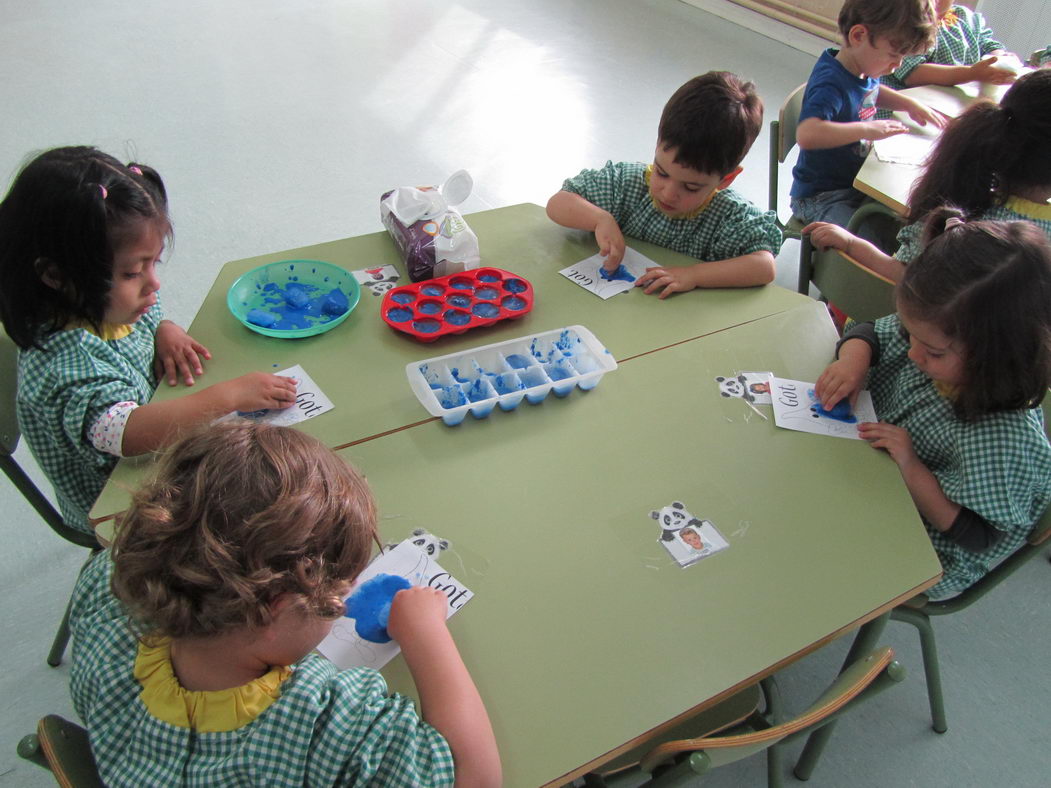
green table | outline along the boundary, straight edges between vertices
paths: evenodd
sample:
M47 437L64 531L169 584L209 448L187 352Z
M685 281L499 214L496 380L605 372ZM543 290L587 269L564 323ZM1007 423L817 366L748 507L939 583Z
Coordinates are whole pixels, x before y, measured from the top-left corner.
M777 287L697 291L661 300L637 290L603 301L556 272L597 252L593 236L554 225L539 205L523 204L469 215L468 222L478 235L484 264L515 271L532 282L536 296L534 310L521 318L425 344L389 328L378 315L381 298L364 290L359 305L342 325L324 334L296 341L266 337L246 329L227 312L226 293L237 277L260 264L287 259L321 259L351 270L393 264L405 275L396 250L386 231L232 262L222 268L188 331L210 349L213 357L199 386L258 370L273 371L300 364L335 404L335 410L297 426L336 449L429 419L408 386L403 368L412 361L573 324L587 325L620 360L775 313L805 302L805 297ZM121 461L89 515L96 525L126 507L129 490L137 486L152 461L149 457ZM688 257L632 239L629 244L661 264L689 263ZM164 385L154 394L157 401L184 394L185 388Z
M942 570L892 460L865 443L782 430L752 411L743 401L720 398L713 377L734 371L771 371L784 377L813 381L831 358L835 334L824 306L814 303L631 359L606 376L597 388L449 428L435 420L344 449L339 453L365 471L380 503L382 537L397 542L418 526L451 540L454 549L440 561L477 594L449 623L491 713L509 786L564 783L661 729L871 619L936 582ZM685 570L674 564L657 541L660 530L648 514L678 499L696 516L712 520L731 546ZM383 670L393 690L415 694L400 657Z

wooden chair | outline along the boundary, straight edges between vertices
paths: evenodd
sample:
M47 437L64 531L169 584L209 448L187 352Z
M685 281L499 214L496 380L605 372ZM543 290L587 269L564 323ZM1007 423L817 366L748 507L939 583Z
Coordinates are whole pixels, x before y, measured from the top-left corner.
M803 223L799 217L792 215L787 222L782 223L778 215L778 186L779 166L784 163L789 153L797 143L796 136L803 96L806 85L805 82L789 94L779 111L778 119L770 122L768 171L769 175L768 208L775 213L777 223L785 238L801 239Z
M805 255L801 255L798 292L808 294L811 282L817 287L823 298L835 304L838 308L858 322L868 321L895 312L894 283L859 263L839 250L831 249L823 250L812 248L807 234L803 240Z
M48 715L39 721L36 734L27 735L18 743L17 752L20 757L34 762L52 772L58 784L64 788L105 788L99 776L87 733L84 728L57 715Z
M70 542L90 549L93 554L102 548L94 537L66 524L60 514L36 486L15 459L13 455L21 438L15 408L17 389L17 348L7 335L0 331L0 467L23 496L55 533ZM47 659L48 664L54 667L60 664L69 638L69 605L65 613Z
M764 750L767 754L768 786L778 788L782 785L781 751L783 745L824 726L859 703L904 679L905 669L893 659L893 650L881 647L846 668L824 694L806 711L786 721L781 721L780 700L773 678L761 682L768 706L764 713L754 713L741 724L713 735L667 741L647 751L636 766L613 773L587 775L584 781L587 786L613 786L626 785L669 786L694 781L714 768L743 759ZM639 776L650 775L650 780L639 783Z
M1051 507L1037 522L1025 543L974 584L958 595L945 600L933 601L923 594L916 596L894 609L891 614L891 619L908 623L916 627L919 633L933 730L941 734L947 730L947 726L935 638L931 618L950 614L965 610L1007 579L1028 561L1040 553L1043 547L1051 542ZM1051 404L1046 396L1043 405L1045 423L1051 419Z

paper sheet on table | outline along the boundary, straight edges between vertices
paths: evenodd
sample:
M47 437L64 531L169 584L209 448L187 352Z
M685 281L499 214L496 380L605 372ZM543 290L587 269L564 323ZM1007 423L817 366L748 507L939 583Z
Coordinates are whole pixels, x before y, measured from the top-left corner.
M921 166L928 156L937 138L937 134L923 129L874 141L873 145L877 158L883 162Z
M657 262L627 246L622 262L623 267L631 278L630 281L624 279L612 280L605 279L601 276L600 269L605 258L597 254L559 271L563 276L605 300L617 294L628 291L634 287L634 281L644 273L646 269L659 266Z
M407 540L375 558L356 580L355 587L379 574L389 574L403 577L415 586L425 585L437 588L447 596L446 620L473 598L473 593L446 571L426 553ZM401 651L396 642L378 643L365 640L355 631L355 620L344 616L335 622L330 632L318 647L318 651L341 669L360 667L381 668Z
M334 409L334 404L320 389L300 365L295 366L273 373L279 376L297 379L297 395L295 404L285 409L263 410L251 412L236 411L220 418L219 422L239 418L268 423L277 426L289 426L315 417Z
M878 421L869 391L861 391L852 412L840 413L840 405L835 406L830 416L822 413L814 393L815 383L773 377L771 384L771 395L776 425L782 428L835 437L858 439L857 427L860 423Z
M967 98L973 98L977 96L977 87L979 83L969 83L974 85L974 95L970 96L959 86L949 88L943 87L919 86L908 89L907 95L912 98L950 117L956 117L964 111Z

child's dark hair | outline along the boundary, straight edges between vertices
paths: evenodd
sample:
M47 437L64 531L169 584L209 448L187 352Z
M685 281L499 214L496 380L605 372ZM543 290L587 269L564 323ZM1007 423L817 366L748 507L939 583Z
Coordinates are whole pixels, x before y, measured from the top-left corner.
M926 229L930 239L920 254L907 268L897 290L899 309L935 326L962 347L964 380L954 396L954 408L959 418L972 421L987 413L1038 407L1051 383L1051 241L1035 225L1024 221L962 221L962 212L945 206L931 213Z
M8 335L21 348L37 347L43 336L77 320L99 327L107 305L114 255L133 236L142 220L161 222L165 235L170 233L165 189L158 172L142 164L124 164L90 146L56 148L45 152L30 161L18 174L0 207L0 318Z
M910 197L909 220L915 222L943 203L952 203L971 218L976 218L1013 195L1034 187L1049 187L1051 181L1051 69L1042 69L1021 77L1008 89L999 105L985 100L970 107L943 132L928 161L925 172L917 182Z
M846 0L839 13L838 26L844 41L848 39L850 30L856 25L863 25L867 30L870 44L880 37L887 39L896 52L903 54L914 54L927 51L935 44L938 27L938 18L933 0Z
M752 82L744 81L730 72L712 71L688 81L677 90L665 105L659 124L658 141L664 150L677 149L674 162L700 172L724 176L732 172L744 158L760 131L763 117L763 105Z
M279 595L293 595L306 611L330 619L343 614L341 591L366 567L375 538L376 511L373 497L363 477L315 439L293 429L243 422L213 425L179 440L164 457L155 480L136 491L130 510L120 519L114 546L113 592L125 605L138 630L148 636L205 637L235 630L265 626L273 620L271 604Z

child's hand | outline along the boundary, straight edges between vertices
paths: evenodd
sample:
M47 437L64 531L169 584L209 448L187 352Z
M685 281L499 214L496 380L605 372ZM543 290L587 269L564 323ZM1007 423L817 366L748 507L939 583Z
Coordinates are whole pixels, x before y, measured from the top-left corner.
M897 120L890 119L871 121L867 123L868 129L865 135L865 139L874 140L884 139L889 137L908 132L909 128L904 124Z
M810 235L812 245L821 249L835 249L848 252L855 237L844 228L837 225L825 222L813 222L803 228L802 233Z
M429 631L434 631L435 627L446 628L447 596L437 589L425 586L416 586L399 591L393 598L387 626L388 634L400 644L404 638L416 637Z
M860 437L870 443L873 447L886 450L902 471L919 460L918 456L915 451L909 433L903 428L887 423L866 422L859 425L858 430Z
M191 386L195 384L194 374L199 376L203 374L202 357L207 360L212 358L209 351L186 333L183 329L171 321L162 320L157 329L155 340L154 371L158 378L166 378L170 387L177 384L177 376L181 375L186 385Z
M658 267L650 267L635 281L635 286L645 287L644 293L651 294L661 288L659 299L664 299L669 295L675 292L684 292L694 289L697 285L693 278L691 271L692 266L670 268Z
M824 409L830 410L843 399L847 397L852 410L864 382L867 371L867 364L861 364L858 360L848 357L841 357L829 365L817 380L815 386L815 394ZM850 343L845 343L843 347L847 347Z
M1007 84L1016 80L1016 74L1011 71L994 66L998 61L998 57L994 55L983 59L969 67L969 73L972 80L995 84Z
M911 101L907 108L907 112L912 120L921 126L925 126L929 123L935 127L941 129L945 127L947 123L947 118L939 112L920 102L916 101Z
M599 253L606 258L603 263L603 267L610 273L615 272L622 262L625 250L625 243L623 234L614 218L608 213L597 222L594 230L596 239L599 246Z
M230 409L248 412L267 409L284 409L295 403L297 390L297 383L295 379L261 372L252 372L221 384L227 387L230 398Z

